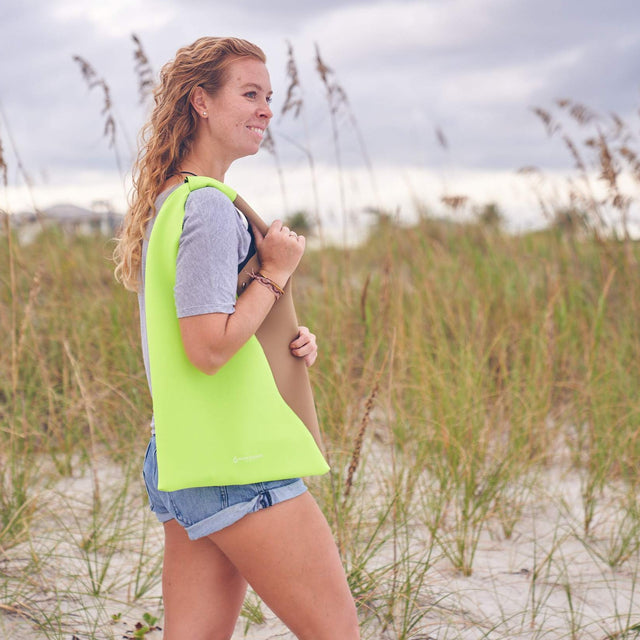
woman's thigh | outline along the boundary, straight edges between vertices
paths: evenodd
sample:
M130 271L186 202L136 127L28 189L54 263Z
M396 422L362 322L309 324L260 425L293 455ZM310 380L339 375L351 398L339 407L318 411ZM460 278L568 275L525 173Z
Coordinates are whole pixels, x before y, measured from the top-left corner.
M164 524L165 534L165 544L163 574L163 597L165 613L164 628L164 640L225 640L231 638L246 592L246 581L218 546L206 537L198 540L190 540L184 528L173 519Z
M209 536L280 619L302 640L353 640L359 638L357 617L354 604L335 543L327 521L309 492L248 515L232 525Z

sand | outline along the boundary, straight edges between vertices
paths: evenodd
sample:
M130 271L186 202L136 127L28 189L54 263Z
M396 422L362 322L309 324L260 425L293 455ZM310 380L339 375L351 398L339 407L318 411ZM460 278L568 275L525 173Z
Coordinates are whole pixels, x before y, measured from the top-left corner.
M640 621L640 590L638 582L640 532L621 520L622 513L615 505L615 489L601 498L589 537L583 534L579 474L552 469L540 473L531 489L522 494L522 515L508 539L496 523L489 522L480 535L471 576L463 576L432 543L418 513L410 527L412 552L420 553L431 546L434 550L422 584L412 589L410 612L416 625L402 637L400 620L386 626L371 611L363 613L363 638L413 638L417 640L533 639L620 640L640 639L640 632L627 630ZM80 473L39 490L29 539L5 550L0 557L0 637L6 640L132 638L136 623L142 622L144 613L160 616L155 625L162 626L160 596L160 559L163 530L147 510L142 487L136 475L122 495L122 469L103 460L98 478L102 503L100 527L94 537L91 516L94 483L90 473ZM264 622L248 624L246 616L239 619L234 638L251 640L294 639L293 635L261 604ZM629 527L630 556L613 569L604 560L624 526ZM359 498L373 506L377 491L383 491L372 474ZM384 544L372 566L388 563L392 549ZM160 628L143 636L152 640L163 637ZM379 469L370 451L369 468ZM382 605L384 592L371 602ZM96 587L104 570L100 590Z

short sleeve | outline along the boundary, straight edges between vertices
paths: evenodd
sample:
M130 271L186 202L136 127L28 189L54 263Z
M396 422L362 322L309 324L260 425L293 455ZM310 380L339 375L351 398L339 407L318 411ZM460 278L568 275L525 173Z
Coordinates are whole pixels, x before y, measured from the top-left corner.
M182 233L180 238L176 266L176 282L174 292L178 318L211 313L234 313L238 273L238 266L245 258L249 249L251 238L241 216L227 196L214 187L205 187L194 191L187 197Z

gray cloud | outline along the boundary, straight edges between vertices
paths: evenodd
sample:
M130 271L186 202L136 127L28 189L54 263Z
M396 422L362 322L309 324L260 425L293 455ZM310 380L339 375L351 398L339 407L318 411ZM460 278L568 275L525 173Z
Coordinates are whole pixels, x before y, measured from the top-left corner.
M268 4L248 0L217 7L203 0L193 0L188 8L174 0L106 3L101 7L64 0L28 0L3 7L0 30L0 100L25 165L36 174L94 169L113 170L116 161L103 136L102 96L95 89L90 93L71 57L77 53L90 61L110 85L120 132L118 146L125 165L146 111L138 105L130 33L139 33L156 69L181 46L206 33L241 35L257 41L268 53L278 108L286 90L285 38L294 43L305 94L305 115L311 145L320 160L333 161L328 112L322 87L314 70L314 43L319 42L323 56L346 91L373 162L436 167L445 164L488 169L515 169L524 164L567 166L571 162L559 145L550 144L529 107L551 105L556 97L572 97L603 111L615 111L628 118L636 117L640 84L640 20L635 0L619 0L606 5L598 0L515 2L504 0L463 0L371 2L361 0L302 3L296 0L274 0ZM275 119L273 125L283 162L300 162L303 156L283 135L305 144L304 123ZM348 117L340 119L344 164L357 167L363 160L357 136ZM451 146L446 152L438 146L433 130L441 126Z

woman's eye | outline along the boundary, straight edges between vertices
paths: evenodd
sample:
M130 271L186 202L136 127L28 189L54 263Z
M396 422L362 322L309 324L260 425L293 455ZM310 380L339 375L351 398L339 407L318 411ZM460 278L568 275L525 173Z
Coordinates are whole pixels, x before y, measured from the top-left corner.
M274 98L270 95L268 96L267 96L266 100L267 104L271 104L273 99Z
M253 91L252 91L245 93L245 96L251 99L255 99L257 95L257 92Z

